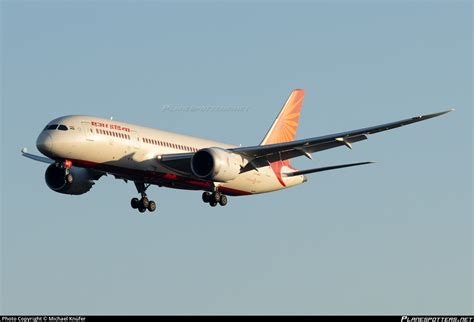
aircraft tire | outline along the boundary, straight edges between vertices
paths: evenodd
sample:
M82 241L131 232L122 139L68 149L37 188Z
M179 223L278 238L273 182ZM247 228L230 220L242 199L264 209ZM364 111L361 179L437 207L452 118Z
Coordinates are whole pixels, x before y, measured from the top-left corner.
M154 212L156 209L156 203L153 201L149 201L148 207L147 208L150 212Z
M219 200L219 204L222 206L226 206L228 201L226 196L222 194L221 195Z
M137 198L132 198L131 201L131 206L133 209L137 209L139 206L139 199Z
M214 200L216 203L219 202L219 201L221 197L221 193L217 191L215 191L212 195L213 202Z
M203 202L205 203L209 203L211 198L211 193L206 191L207 192L203 192L202 197Z
M146 196L142 198L141 198L140 202L140 206L145 209L147 209L149 204L149 201L147 197Z

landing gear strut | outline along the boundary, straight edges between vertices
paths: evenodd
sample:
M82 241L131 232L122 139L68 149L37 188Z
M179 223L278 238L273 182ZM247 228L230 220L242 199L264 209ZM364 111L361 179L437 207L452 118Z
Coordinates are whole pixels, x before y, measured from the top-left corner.
M202 194L202 198L203 202L208 203L211 207L215 207L218 203L222 206L228 205L227 204L227 197L223 194L216 190L217 191L211 192L205 192Z
M70 172L71 167L72 169L72 162L69 160L63 160L65 161L57 162L55 164L56 167L64 170L64 179L67 185L68 184L69 185L73 183L74 179L73 175Z
M134 209L138 209L139 213L143 213L147 210L151 211L152 212L156 210L156 202L152 201L147 198L146 191L150 185L150 184L146 185L143 183L139 183L135 182L135 187L136 185L137 190L141 195L141 199L136 198L132 198L131 201L131 207Z

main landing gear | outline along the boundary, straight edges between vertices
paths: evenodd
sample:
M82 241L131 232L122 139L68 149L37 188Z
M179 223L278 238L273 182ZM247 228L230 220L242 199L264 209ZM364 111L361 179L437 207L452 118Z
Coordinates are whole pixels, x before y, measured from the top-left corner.
M227 205L227 197L223 194L218 191L213 191L215 192L205 192L202 194L202 198L203 202L208 203L211 207L215 207L219 203L222 207L223 206Z
M132 198L131 201L131 207L134 209L138 209L139 213L143 213L147 210L153 213L156 209L156 202L152 201L147 198L146 191L150 185L150 184L146 185L143 183L139 183L135 182L135 187L136 185L137 190L141 195L141 199L136 198Z

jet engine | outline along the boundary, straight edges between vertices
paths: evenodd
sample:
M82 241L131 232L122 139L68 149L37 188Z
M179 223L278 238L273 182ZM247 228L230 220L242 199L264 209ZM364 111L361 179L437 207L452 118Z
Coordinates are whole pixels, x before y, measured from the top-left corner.
M56 192L65 194L76 195L80 195L89 191L94 184L93 180L97 180L100 176L100 174L95 173L95 171L77 167L71 167L67 175L65 169L52 163L47 169L45 173L45 180L49 188Z
M236 178L240 172L243 161L241 156L224 149L215 147L211 148L207 148L197 151L191 159L191 170L196 177L213 181L224 182L230 181Z

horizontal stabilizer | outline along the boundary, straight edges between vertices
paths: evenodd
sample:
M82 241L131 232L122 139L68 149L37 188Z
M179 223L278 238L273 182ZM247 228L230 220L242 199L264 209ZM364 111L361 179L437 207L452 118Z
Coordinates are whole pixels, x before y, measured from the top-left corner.
M283 175L288 177L313 173L343 168L368 164L371 164L375 162L370 161L368 162L364 162L348 164L338 165L325 167L309 169L305 170L297 171L289 173L284 173Z

